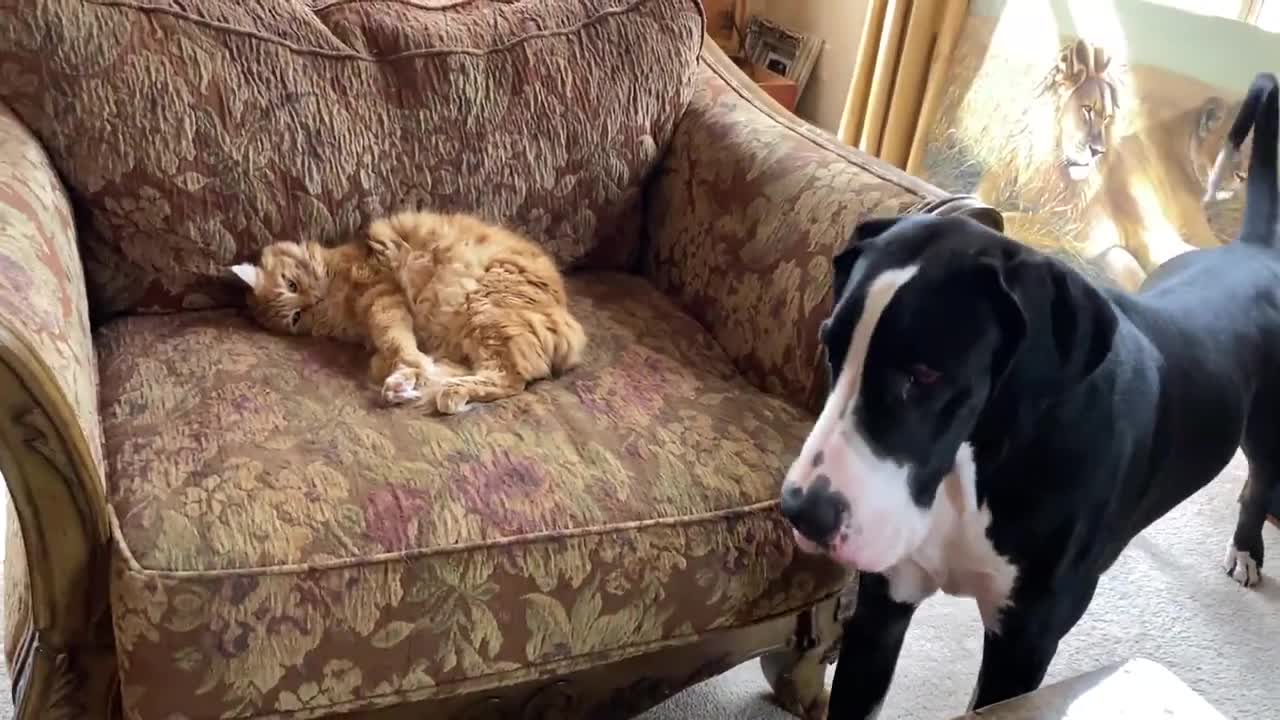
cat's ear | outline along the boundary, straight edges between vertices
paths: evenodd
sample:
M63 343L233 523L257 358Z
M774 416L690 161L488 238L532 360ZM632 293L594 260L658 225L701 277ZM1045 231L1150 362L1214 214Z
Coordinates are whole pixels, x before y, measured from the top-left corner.
M256 265L245 263L230 266L228 270L237 277L250 289L257 290L261 283L262 277L261 271Z

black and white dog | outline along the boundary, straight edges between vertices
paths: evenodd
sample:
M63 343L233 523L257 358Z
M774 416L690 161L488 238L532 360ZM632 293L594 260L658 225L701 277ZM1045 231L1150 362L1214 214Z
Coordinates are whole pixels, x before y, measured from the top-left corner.
M835 306L821 330L832 377L828 399L782 487L781 507L803 549L823 553L862 572L856 607L846 626L829 705L828 720L873 718L885 696L916 605L938 590L976 598L985 627L983 657L971 707L982 707L1038 688L1063 637L1088 608L1100 577L1138 533L1213 479L1242 446L1251 468L1225 570L1246 587L1260 582L1266 497L1280 482L1280 194L1277 182L1277 131L1280 95L1274 75L1259 74L1234 124L1218 170L1225 170L1252 128L1254 135L1243 229L1233 244L1181 255L1163 266L1135 296L1101 289L1070 268L968 219L922 216L862 222L834 263Z

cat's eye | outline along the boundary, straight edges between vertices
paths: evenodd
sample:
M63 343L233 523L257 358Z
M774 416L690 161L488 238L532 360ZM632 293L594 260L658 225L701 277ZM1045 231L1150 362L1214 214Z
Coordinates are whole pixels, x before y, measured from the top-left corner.
M1238 182L1245 182L1247 178L1246 174L1239 171L1235 171L1234 174L1235 177Z
M286 280L286 285L290 293L295 293L298 291L298 287L295 281L291 279Z
M296 327L299 323L301 314L301 310L294 310L289 317L289 322L292 327Z

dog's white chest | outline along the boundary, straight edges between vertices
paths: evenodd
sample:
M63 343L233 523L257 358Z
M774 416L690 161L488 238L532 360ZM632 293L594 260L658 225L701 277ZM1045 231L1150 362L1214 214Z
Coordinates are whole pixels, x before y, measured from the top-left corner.
M986 534L991 518L989 508L977 506L971 455L966 447L958 458L956 469L945 478L930 513L930 529L925 539L914 552L886 571L891 597L898 602L918 603L940 590L950 595L975 598L985 626L990 630L998 630L999 611L1007 605L1017 577L1017 567L997 552Z

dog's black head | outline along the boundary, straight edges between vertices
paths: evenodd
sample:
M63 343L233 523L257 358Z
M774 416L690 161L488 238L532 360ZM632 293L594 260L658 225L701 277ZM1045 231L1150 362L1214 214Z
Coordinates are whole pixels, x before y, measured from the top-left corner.
M997 406L1039 402L1077 386L1100 365L1109 353L1117 319L1109 302L1081 276L1066 267L966 218L913 217L866 221L855 229L848 248L834 258L833 269L834 306L821 331L832 377L827 402L783 484L782 507L806 550L825 550L842 563L870 572L882 571L915 549L927 534L938 487L951 471L973 478L970 442L980 420Z

